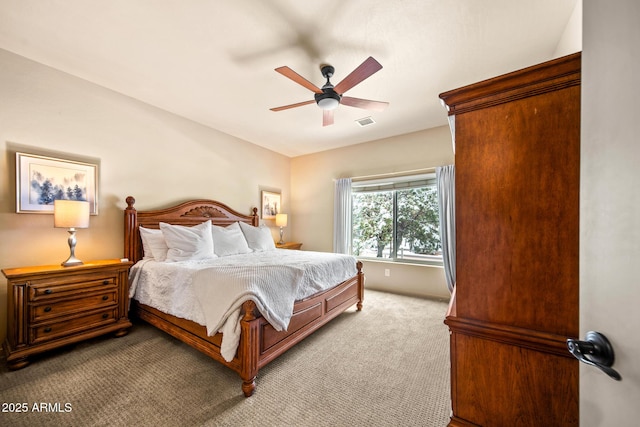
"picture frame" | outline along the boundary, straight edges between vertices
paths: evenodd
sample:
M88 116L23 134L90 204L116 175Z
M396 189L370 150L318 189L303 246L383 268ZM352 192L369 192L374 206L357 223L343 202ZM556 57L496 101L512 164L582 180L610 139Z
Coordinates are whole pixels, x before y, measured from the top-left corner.
M64 159L17 152L16 157L16 213L30 213L53 214L54 200L59 199L88 201L90 205L90 215L98 215L98 165Z
M261 193L261 213L263 219L275 219L276 214L280 212L281 204L281 193L272 192L263 190Z

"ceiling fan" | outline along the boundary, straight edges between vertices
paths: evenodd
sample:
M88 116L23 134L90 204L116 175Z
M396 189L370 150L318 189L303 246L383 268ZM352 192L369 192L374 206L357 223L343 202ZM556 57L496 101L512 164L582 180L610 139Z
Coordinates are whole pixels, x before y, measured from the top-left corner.
M376 111L382 111L388 106L388 102L375 101L345 96L343 94L348 90L352 88L381 69L382 65L372 57L369 57L338 84L334 86L330 81L330 77L334 75L334 67L329 65L321 65L321 74L327 79L326 83L320 89L315 85L285 65L274 70L315 93L313 100L305 101L275 108L271 108L271 111L280 111L305 105L311 104L315 102L323 111L323 126L332 125L334 122L334 109L341 104L348 106Z

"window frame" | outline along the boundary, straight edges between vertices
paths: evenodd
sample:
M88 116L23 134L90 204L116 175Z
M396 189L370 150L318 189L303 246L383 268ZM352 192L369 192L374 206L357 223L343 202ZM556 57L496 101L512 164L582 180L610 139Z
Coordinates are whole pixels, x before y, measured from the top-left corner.
M399 258L398 255L397 232L398 212L398 193L403 190L407 190L413 188L421 188L432 187L437 191L436 174L434 173L411 174L391 177L386 177L364 180L354 180L352 183L351 206L351 241L349 245L352 256L354 252L355 220L355 199L358 193L392 192L392 217L393 219L390 257L388 258L373 256L353 255L360 259L370 261L410 264L432 266L444 266L442 254L438 255L420 255L423 259ZM440 226L440 215L438 211L438 229ZM364 187L368 188L368 190L355 190Z

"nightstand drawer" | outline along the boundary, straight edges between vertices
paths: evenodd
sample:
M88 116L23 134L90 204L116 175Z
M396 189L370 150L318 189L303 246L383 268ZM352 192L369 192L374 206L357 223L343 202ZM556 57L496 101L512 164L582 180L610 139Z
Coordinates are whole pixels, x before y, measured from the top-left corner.
M70 295L76 295L80 292L90 292L102 289L110 288L116 290L116 278L113 276L107 276L98 278L87 276L78 276L72 279L66 278L66 280L52 280L32 281L29 286L28 296L29 302L35 302L44 299L59 298Z
M59 301L44 301L40 304L34 305L30 308L30 318L32 322L37 322L63 315L93 310L102 307L114 306L117 302L117 293L115 289L111 291L103 292L82 297L77 297Z
M113 308L82 316L67 318L63 321L58 322L54 322L31 328L30 335L30 340L29 344L35 344L55 339L61 337L66 337L75 333L85 332L90 328L102 326L116 321L117 312L117 308Z

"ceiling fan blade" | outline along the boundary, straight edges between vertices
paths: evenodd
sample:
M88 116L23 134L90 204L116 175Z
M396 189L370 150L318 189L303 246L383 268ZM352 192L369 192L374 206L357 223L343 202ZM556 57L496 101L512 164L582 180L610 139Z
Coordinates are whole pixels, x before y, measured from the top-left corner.
M322 93L322 90L312 83L288 67L284 66L275 69L275 71L281 74L308 89L316 93Z
M342 96L341 100L341 104L347 106L365 109L375 111L383 111L390 104L387 102L375 101L358 98L355 98L346 96Z
M333 125L334 121L334 110L323 110L323 126Z
M376 61L373 57L368 57L365 61L333 88L337 93L342 94L358 84L381 69L382 69L382 65Z
M311 104L317 102L314 100L308 100L310 101L306 101L279 107L271 108L270 110L275 112L306 105Z

